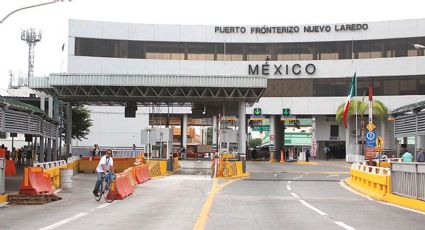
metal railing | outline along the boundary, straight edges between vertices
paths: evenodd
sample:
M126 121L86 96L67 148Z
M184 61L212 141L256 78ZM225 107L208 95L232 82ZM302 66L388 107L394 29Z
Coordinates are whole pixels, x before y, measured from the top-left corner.
M74 162L75 161L79 160L80 158L80 156L79 155L76 155L72 156L68 158L67 159L67 163L69 164Z
M145 151L141 150L137 150L137 149L135 150L112 150L112 156L116 158L134 158L139 156Z
M393 162L391 165L391 175L392 173L391 179L392 193L399 195L408 197L416 199L425 200L425 163L417 163L413 162L411 163L403 162L405 163L397 162Z

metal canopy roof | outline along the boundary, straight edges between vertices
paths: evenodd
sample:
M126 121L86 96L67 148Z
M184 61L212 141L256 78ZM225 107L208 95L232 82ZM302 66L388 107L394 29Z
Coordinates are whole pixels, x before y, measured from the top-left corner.
M130 101L141 104L148 103L165 104L186 102L193 103L221 103L239 101L244 101L248 103L253 103L257 102L267 87L267 77L261 76L227 76L217 75L213 76L183 75L140 75L118 74L52 74L48 77L39 77L30 79L30 88L37 90L70 102L92 104L123 104Z

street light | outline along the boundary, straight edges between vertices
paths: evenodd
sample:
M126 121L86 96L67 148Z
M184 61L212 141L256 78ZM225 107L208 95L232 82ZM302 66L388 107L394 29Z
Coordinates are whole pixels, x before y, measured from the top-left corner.
M65 0L53 0L53 1L37 4L24 7L20 8L17 9L13 11L8 14L2 19L0 20L0 24L2 24L8 17L17 12L20 11L31 8L39 7L40 6L47 5L59 2L63 2ZM67 0L70 2L71 2L71 0Z

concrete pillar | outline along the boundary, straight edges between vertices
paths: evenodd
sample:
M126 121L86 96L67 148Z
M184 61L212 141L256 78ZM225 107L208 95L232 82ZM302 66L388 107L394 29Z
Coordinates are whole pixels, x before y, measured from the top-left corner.
M69 155L71 152L72 131L72 107L70 103L67 103L66 108L66 124L65 131L66 135L65 137L66 155Z
M238 149L240 154L242 155L246 155L246 141L247 137L246 130L246 107L245 102L241 101L243 102L239 102L239 127Z
M39 157L38 162L42 163L43 161L44 163L44 157L45 145L45 141L44 137L40 137L40 142Z
M52 141L52 161L57 161L58 157L57 158L58 154L57 152L58 148L58 143L57 139L55 140L54 138Z
M185 148L187 154L187 129L188 119L187 114L184 114L182 120L182 125L181 129L182 131L182 147Z
M42 93L40 96L40 109L43 111L45 111L45 95Z
M53 118L53 113L54 109L53 106L54 108L53 101L53 97L49 96L48 99L48 116L51 118Z
M217 139L217 129L218 131L217 122L217 116L213 116L213 125L212 129L213 129L212 141L213 147L217 148L218 150Z
M282 144L284 141L284 125L282 121L280 121L280 116L275 115L271 115L270 118L270 147L271 161L279 161L280 157L280 149L283 148Z
M48 162L52 161L52 140L53 139L49 138L47 140L47 160Z

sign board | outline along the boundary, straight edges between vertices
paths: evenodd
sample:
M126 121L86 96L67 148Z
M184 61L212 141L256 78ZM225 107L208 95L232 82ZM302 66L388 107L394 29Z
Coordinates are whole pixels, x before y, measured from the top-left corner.
M279 120L284 121L292 121L296 120L296 117L294 116L281 116L281 119Z
M261 108L254 108L254 115L258 116L261 115L262 115L262 112Z
M365 156L369 158L374 158L375 156L375 148L373 147L367 147L366 150Z
M369 147L375 147L376 145L376 132L374 131L370 131L366 133L366 146Z
M250 120L257 120L258 121L265 120L265 116L263 115L257 115L259 116L255 115L251 115L250 118Z
M384 152L383 148L381 147L375 147L375 152Z
M282 113L282 115L286 116L290 115L290 109L288 108L283 108Z
M376 146L381 147L385 146L384 145L384 139L382 137L378 136L376 140Z
M370 121L366 127L367 128L369 132L371 132L377 127L371 122Z

